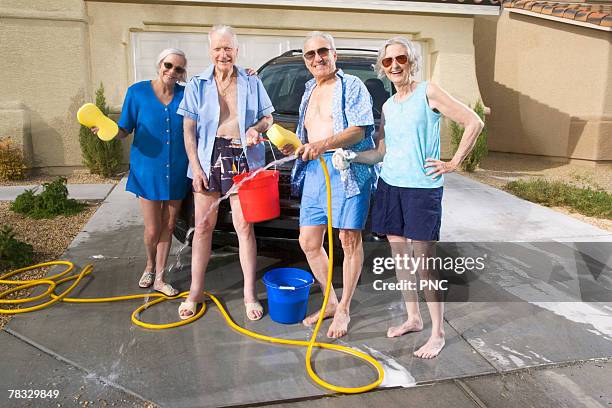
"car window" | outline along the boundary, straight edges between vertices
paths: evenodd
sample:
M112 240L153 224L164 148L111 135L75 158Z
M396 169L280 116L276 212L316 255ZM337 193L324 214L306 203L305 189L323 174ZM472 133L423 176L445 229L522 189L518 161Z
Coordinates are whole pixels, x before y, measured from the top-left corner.
M343 70L346 73L356 76L362 80L366 86L372 97L373 103L373 113L375 119L379 119L382 111L382 106L386 101L394 92L394 88L391 82L386 77L381 79L378 78L376 73L371 66L365 65L351 64L350 62L338 61L337 66Z
M276 112L282 114L298 114L300 102L305 89L305 83L312 77L303 64L281 64L264 67L259 74L263 84L271 100Z
M278 64L266 66L258 73L277 113L298 115L299 107L305 88L305 84L312 76L303 64ZM391 83L387 78L378 79L376 74L370 66L363 64L354 64L344 61L337 64L346 73L359 77L365 84L373 99L373 114L375 119L380 119L383 103L395 92Z

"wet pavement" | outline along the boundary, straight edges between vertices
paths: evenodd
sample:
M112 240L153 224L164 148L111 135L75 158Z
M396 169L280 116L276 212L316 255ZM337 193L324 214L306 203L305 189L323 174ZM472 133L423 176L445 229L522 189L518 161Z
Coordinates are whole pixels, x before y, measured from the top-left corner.
M60 391L61 400L18 401L0 396L10 406L70 406L88 401L89 406L103 406L102 398L119 406L149 402L168 407L214 407L272 403L315 406L400 405L402 401L421 402L441 406L516 406L539 400L533 406L570 406L612 403L603 375L612 370L606 360L612 356L612 277L610 273L611 240L604 231L453 174L445 188L444 243L440 244L439 255L488 253L490 268L480 273L467 273L453 279L445 314L446 347L436 360L421 360L411 354L428 339L430 323L425 305L421 306L426 330L394 339L384 337L388 326L403 321L404 309L400 291L375 291L375 281L396 282L392 272L373 274L373 258L388 255L385 243L366 248L365 269L352 301L350 335L332 342L360 349L378 359L386 369L385 386L406 388L384 389L362 395L329 397L329 393L312 382L306 374L304 363L305 349L267 344L243 336L228 328L212 302L203 318L187 326L158 332L133 326L129 317L142 300L93 305L57 304L40 312L16 316L0 335L3 357L0 363L0 382L10 387L39 389L53 387ZM143 293L136 285L145 262L142 240L142 224L136 199L124 190L125 179L108 197L63 257L81 266L91 262L96 269L71 296L93 297ZM216 250L206 278L206 288L221 298L236 323L256 332L286 338L307 340L312 332L307 327L273 323L267 313L260 322L247 320L242 302L241 272L235 247ZM324 379L338 385L359 386L375 380L373 371L363 363L336 352L316 351L314 367ZM258 258L258 279L272 267L308 267L299 251L289 252L266 245ZM155 306L141 314L144 321L159 323L176 321L178 299ZM169 275L170 282L185 291L189 284L189 251L185 251L178 266ZM592 243L559 243L525 242L513 245L502 241L552 241L558 235L561 239L590 238ZM323 299L320 290L311 290L309 313L318 309ZM337 292L341 292L341 267L334 269ZM175 242L169 264L175 264L180 244ZM267 298L260 278L257 286L261 299ZM329 321L323 324L319 339L324 340ZM471 241L464 245L449 241Z

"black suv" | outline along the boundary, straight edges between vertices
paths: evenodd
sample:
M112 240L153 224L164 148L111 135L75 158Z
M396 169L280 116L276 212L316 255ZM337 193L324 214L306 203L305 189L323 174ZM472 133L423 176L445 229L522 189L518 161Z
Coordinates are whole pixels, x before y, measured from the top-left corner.
M301 50L291 50L265 63L258 71L259 75L275 109L273 114L274 122L295 132L298 120L298 110L305 88L305 83L313 77L305 66ZM386 79L379 79L373 69L376 59L377 51L356 49L338 48L337 66L346 73L359 77L365 84L373 99L373 112L377 131L383 104L395 91L391 82ZM280 175L279 187L281 214L280 218L256 224L255 233L258 241L267 240L296 240L299 235L299 208L300 198L290 196L290 174L294 162L289 162L279 167ZM225 199L220 207L213 243L223 245L237 242L231 219L231 212L229 204ZM184 242L189 228L194 225L193 198L191 194L183 201L182 209L177 222L174 234L179 241ZM266 161L269 163L284 156L273 146L266 142ZM376 239L369 233L369 221L364 234L364 240Z

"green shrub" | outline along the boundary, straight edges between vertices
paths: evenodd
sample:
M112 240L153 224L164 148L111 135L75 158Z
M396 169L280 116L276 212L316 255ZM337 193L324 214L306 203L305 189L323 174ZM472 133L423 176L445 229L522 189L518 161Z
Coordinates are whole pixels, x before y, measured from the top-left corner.
M35 219L48 218L52 218L58 215L73 215L82 211L87 206L73 199L68 199L68 191L65 184L67 180L61 177L50 183L43 183L43 190L40 194L35 195L33 190L27 190L23 193L19 195L11 205L10 209L15 212L23 214Z
M92 174L98 174L107 177L117 174L120 169L123 154L120 140L115 139L105 142L101 140L87 127L81 126L79 134L79 140L82 152L83 162ZM106 115L108 115L109 109L106 103L103 84L101 83L99 88L96 92L96 106Z
M0 230L0 270L8 268L19 268L33 264L33 253L32 246L16 239L12 227L4 224Z
M488 154L487 139L488 131L486 125L479 136L473 149L464 160L461 165L462 169L468 172L473 172L487 155ZM451 144L453 148L453 153L457 152L464 130L464 128L452 121L450 125L451 133ZM478 101L473 109L483 122L485 122L485 111L484 106L481 101Z
M603 218L612 219L612 194L602 190L594 190L590 188L581 188L557 181L549 181L538 177L537 179L519 180L508 183L505 187L508 191L526 200L541 204L548 206L557 206L568 207L584 215Z
M8 138L0 139L0 181L17 180L23 179L25 173L26 167L23 155L20 149L19 149L13 144L12 140L9 136Z

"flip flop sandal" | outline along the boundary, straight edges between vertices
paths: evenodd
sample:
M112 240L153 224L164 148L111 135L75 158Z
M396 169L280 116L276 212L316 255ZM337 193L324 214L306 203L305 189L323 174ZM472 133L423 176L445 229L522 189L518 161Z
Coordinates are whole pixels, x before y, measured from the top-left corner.
M246 315L249 320L254 321L260 320L263 316L263 308L259 301L255 302L249 303L245 303ZM261 312L261 316L257 317L251 317L252 315L251 313L255 311L257 311Z
M179 317L181 320L185 320L190 318L194 316L196 313L197 306L197 302L193 302L188 300L180 303L178 310ZM188 311L192 313L188 315L183 315L182 312L184 312Z
M155 273L151 271L144 271L139 281L139 287L142 288L149 288L154 282L155 277Z
M164 283L161 289L153 289L156 291L170 297L176 296L179 292L179 291L167 283Z

